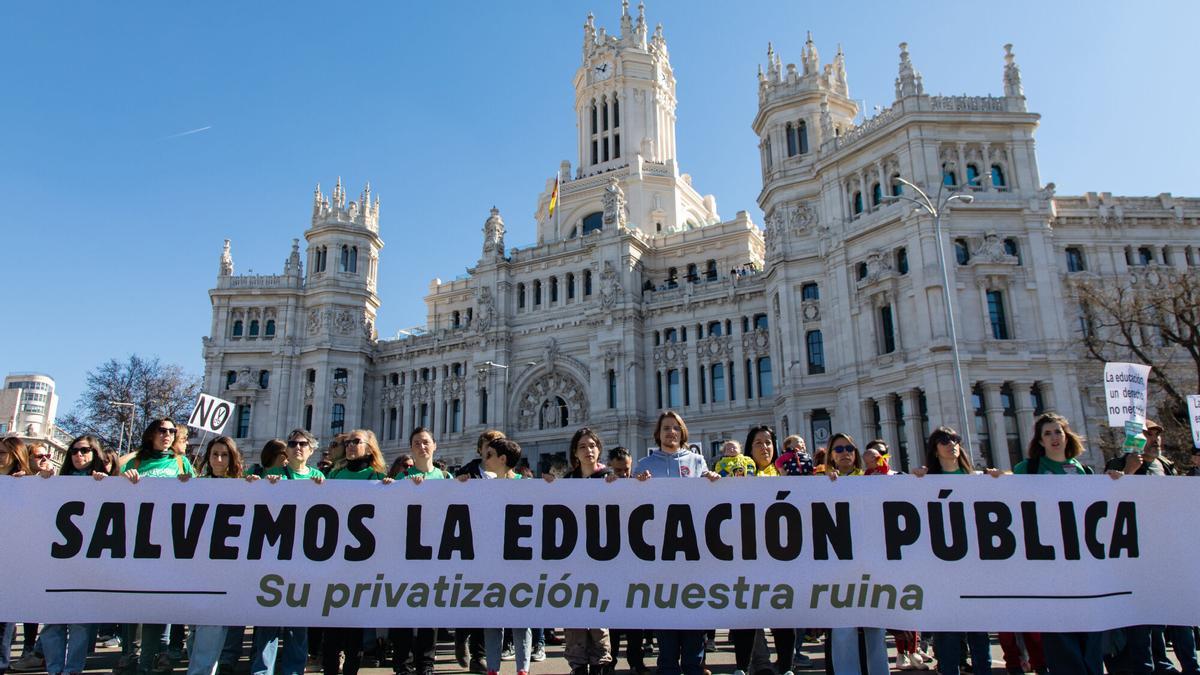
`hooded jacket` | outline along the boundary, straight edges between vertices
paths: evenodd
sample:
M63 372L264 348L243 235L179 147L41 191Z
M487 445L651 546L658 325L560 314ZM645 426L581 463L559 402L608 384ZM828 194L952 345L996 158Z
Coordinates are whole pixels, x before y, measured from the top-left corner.
M703 455L686 448L680 448L675 454L668 454L657 448L651 450L650 454L637 462L634 475L648 470L653 477L678 478L692 478L699 477L709 469Z

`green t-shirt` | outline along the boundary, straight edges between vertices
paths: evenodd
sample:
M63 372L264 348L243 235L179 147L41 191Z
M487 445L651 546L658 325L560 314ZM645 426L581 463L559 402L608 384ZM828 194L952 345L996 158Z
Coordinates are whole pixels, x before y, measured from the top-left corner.
M1072 457L1064 462L1059 462L1045 456L1041 456L1038 461L1038 474L1043 475L1047 474L1066 475L1084 475L1086 472L1082 464ZM1028 473L1028 464L1029 460L1023 460L1013 468L1013 473L1019 475Z
M434 466L429 472L422 472L414 466L409 468L407 472L402 476L406 478L421 477L426 480L435 479L447 479L450 477L448 473Z
M357 471L352 470L348 467L344 466L333 470L329 475L329 479L375 480L382 480L388 476L384 473L373 470L369 465Z
M943 471L943 475L966 475L967 473L963 468L959 467L952 471L948 471L950 472Z
M172 453L151 453L151 455L140 460L136 456L127 461L121 468L122 472L132 469L136 469L141 477L160 478L176 478L181 475L196 476L195 470L185 456L177 456Z
M263 476L280 476L286 479L310 479L319 476L323 476L319 471L305 464L300 471L293 471L286 465L282 467L268 469Z

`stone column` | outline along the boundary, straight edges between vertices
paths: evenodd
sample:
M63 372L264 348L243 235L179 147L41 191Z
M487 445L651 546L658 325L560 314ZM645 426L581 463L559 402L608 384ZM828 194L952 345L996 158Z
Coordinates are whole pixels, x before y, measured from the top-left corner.
M924 456L925 436L922 424L920 405L921 390L917 389L911 389L903 393L905 415L904 420L908 447L907 451L908 465L910 469L924 465Z
M1053 383L1047 380L1043 380L1038 383L1040 393L1041 393L1044 411L1057 411L1059 408L1055 395Z
M992 455L990 466L1002 470L1011 470L1011 462L1008 454L1003 405L1001 399L1000 384L993 382L983 382L982 386L989 433L989 439ZM984 459L986 464L987 457L985 455Z
M1031 394L1033 383L1028 381L1013 381L1012 386L1020 444L1023 449L1028 447L1032 438L1034 419L1034 406Z
M888 445L889 449L898 448L899 444L898 422L895 416L895 394L886 394L878 401L880 412L880 431L882 437ZM873 439L865 439L866 442Z
M871 438L866 438L859 444L863 445L867 442L873 439L873 435L875 433L874 424L874 406L876 402L874 399L863 399L861 402L861 428L864 437L868 436L872 436Z

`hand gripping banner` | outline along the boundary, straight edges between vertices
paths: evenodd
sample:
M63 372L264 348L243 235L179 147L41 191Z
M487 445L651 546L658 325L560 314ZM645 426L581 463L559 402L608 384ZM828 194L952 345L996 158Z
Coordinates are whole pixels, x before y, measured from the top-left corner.
M1200 607L1190 589L1200 587L1194 542L1171 515L1200 509L1199 484L1183 478L1080 476L893 477L678 480L441 481L381 483L354 481L267 481L147 479L133 485L121 478L0 478L0 566L21 572L20 583L0 585L0 619L60 623L124 622L320 626L500 626L537 624L574 627L685 628L788 626L862 626L930 630L1090 631L1134 624L1194 625L1200 621Z

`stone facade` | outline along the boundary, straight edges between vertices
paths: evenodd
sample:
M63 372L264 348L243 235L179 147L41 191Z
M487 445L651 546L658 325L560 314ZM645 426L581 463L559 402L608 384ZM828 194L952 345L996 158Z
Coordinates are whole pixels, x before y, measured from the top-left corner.
M897 465L921 464L922 440L933 425L961 426L933 219L904 199L917 196L904 180L936 197L960 192L974 198L941 211L965 377L971 386L977 459L1007 469L1027 446L1035 412L1060 410L1085 434L1096 433L1103 417L1089 368L1077 346L1081 311L1064 290L1070 274L1120 275L1162 266L1200 266L1200 199L1057 195L1039 176L1033 140L1039 116L1027 110L1012 46L1005 46L1001 96L931 96L902 43L894 104L865 121L849 93L844 54L823 66L810 35L798 65L785 65L772 47L759 78L759 110L751 125L761 142L763 230L743 211L723 221L712 196L701 196L676 163L675 82L661 25L651 32L640 7L634 17L626 6L614 35L586 20L581 64L575 74L578 157L576 166L565 160L537 198L537 245L506 250L504 220L495 208L483 223L480 256L465 278L429 286L425 326L388 341L376 336L379 201L367 190L348 205L340 180L328 199L317 189L303 264L297 239L280 275L236 276L227 241L212 299L212 333L205 340L206 390L240 404L229 429L251 449L302 425L322 438L363 425L376 431L389 458L403 451L414 425L433 428L442 458L453 464L470 458L478 432L496 426L518 439L535 465L562 451L575 427L590 425L611 445L644 451L660 410L677 408L688 422L691 440L711 456L719 441L764 421L821 446L833 430L886 439L901 450Z

